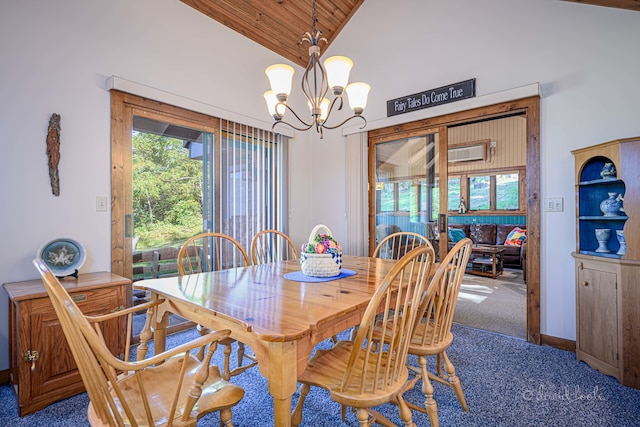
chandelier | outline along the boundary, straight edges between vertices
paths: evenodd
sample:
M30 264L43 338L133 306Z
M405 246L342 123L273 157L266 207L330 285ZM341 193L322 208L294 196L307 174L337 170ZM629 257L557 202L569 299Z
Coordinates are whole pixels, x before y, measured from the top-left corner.
M356 118L360 119L364 122L361 128L365 127L368 121L361 115L365 107L370 87L367 83L358 82L347 85L350 71L354 63L349 58L342 56L334 56L324 60L324 67L319 63L320 51L319 42L327 42L326 38L321 37L321 32L316 30L316 1L314 0L312 8L312 31L304 34L301 42L309 42L309 61L302 79L302 90L310 110L311 119L308 123L286 103L291 90L294 68L285 64L277 64L269 66L265 71L269 80L271 89L264 94L268 109L275 121L272 130L280 123L299 131L305 131L314 127L322 139L324 129L335 129ZM327 122L334 108L341 110L343 106L343 94L346 90L350 107L353 112L352 116L333 126L329 126ZM292 124L283 120L284 115L287 110L294 115L298 123ZM326 99L330 88L333 94L333 100Z

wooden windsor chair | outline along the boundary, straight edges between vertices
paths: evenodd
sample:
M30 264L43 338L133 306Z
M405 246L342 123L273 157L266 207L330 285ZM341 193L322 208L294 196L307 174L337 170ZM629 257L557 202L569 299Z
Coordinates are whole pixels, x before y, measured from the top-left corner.
M269 263L277 261L293 260L297 260L299 256L294 244L287 235L280 231L272 229L267 229L259 232L253 239L251 245L251 256L254 264L260 264Z
M245 394L243 389L222 379L216 366L209 364L218 342L229 337L230 331L224 330L211 333L161 353L145 359L149 341L152 337L150 325L156 307L162 300L145 303L134 307L101 316L84 316L66 290L41 259L36 259L32 262L38 270L59 320L90 399L88 410L88 419L91 426L196 426L198 419L211 412L220 411L221 425L232 427L231 408L239 402ZM120 360L111 353L104 340L102 327L105 323L120 318L127 319L127 329L124 360ZM147 308L147 321L140 335L141 340L137 350L136 362L129 361L133 313ZM209 347L201 361L191 355L190 350L207 345Z
M346 419L346 407L353 407L361 427L372 425L374 421L387 426L395 426L390 420L371 408L389 402L398 404L400 416L406 426L415 426L411 413L402 396L408 382L407 353L422 295L434 293L434 288L426 289L429 273L433 264L434 252L429 246L422 246L410 252L398 261L382 281L371 299L363 316L355 339L340 341L328 350L318 350L310 360L306 369L297 379L301 384L300 397L292 416L292 425L297 426L301 423L304 403L311 386L321 387L329 392L332 399L342 405L342 419ZM377 327L383 327L389 334L376 334Z
M431 379L453 388L464 411L469 411L464 395L459 378L456 374L454 366L446 353L454 338L451 329L457 300L466 268L472 249L472 242L468 237L458 242L440 263L431 281L430 287L434 287L435 291L431 298L425 298L419 310L419 316L420 320L417 324L409 348L408 353L418 357L418 367L409 365L409 368L418 375L412 379L412 387L422 378L422 390L425 396L424 408L407 402L411 408L427 413L432 427L438 427L437 405L433 397L434 391ZM427 357L436 355L436 374L427 370ZM444 364L444 374L441 368Z
M204 232L190 238L181 247L177 257L179 275L192 274L213 271L217 271L231 268L244 267L251 265L248 255L240 243L232 237L226 234L211 232ZM245 353L245 344L232 338L228 337L219 342L224 346L224 360L222 376L226 381L232 376L238 375L257 364L257 359L252 355ZM230 365L231 347L234 342L238 344L237 361L237 367L231 370ZM198 324L197 328L202 335L209 332L208 328ZM199 359L203 356L203 348L198 354ZM249 364L243 365L245 359L251 360Z
M415 248L422 245L431 245L425 236L412 232L401 231L393 233L387 236L380 241L374 250L372 257L391 259L399 259Z

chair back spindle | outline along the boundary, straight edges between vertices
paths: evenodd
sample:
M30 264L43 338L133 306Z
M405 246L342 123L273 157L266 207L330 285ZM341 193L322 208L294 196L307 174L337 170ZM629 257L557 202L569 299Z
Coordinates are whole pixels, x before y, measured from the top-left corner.
M250 266L250 261L246 251L239 242L232 237L222 233L206 232L192 237L185 242L182 246L177 256L179 275L191 274L211 271L215 271L232 268Z
M414 337L414 342L420 345L434 346L449 339L457 300L466 268L471 252L471 242L469 238L459 241L441 262L432 279L435 287L435 297L429 300L425 299L420 309L422 318L429 322L427 327L419 329L418 337Z
M252 241L251 248L251 256L254 264L261 264L279 261L294 260L298 260L298 253L291 239L285 234L280 231L271 229L261 231L257 234Z
M397 260L401 258L412 250L419 246L432 246L425 236L414 232L396 232L387 236L382 240L379 243L374 250L372 257L376 258L393 259Z

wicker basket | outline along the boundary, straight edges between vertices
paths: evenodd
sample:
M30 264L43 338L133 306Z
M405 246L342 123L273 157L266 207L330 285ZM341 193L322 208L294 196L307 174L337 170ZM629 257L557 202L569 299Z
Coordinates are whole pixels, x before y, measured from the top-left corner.
M337 254L315 254L302 252L300 255L301 270L305 275L313 277L332 277L340 274L342 263L342 252L338 252ZM330 230L326 225L318 224L312 231L307 242L312 243L321 229L325 229L326 234L333 236Z

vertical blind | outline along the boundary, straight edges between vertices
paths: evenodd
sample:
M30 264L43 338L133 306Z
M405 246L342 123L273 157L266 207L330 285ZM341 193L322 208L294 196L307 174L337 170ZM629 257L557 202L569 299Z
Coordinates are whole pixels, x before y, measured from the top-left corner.
M345 253L350 255L369 256L368 240L369 236L368 223L368 193L367 189L368 175L368 136L367 131L346 136L346 162L348 166L346 172L347 221L348 237Z
M218 169L218 185L212 186L214 203L219 204L213 211L218 213L216 220L216 229L235 238L248 250L255 234L264 229L276 229L287 233L287 202L288 138L279 134L230 121L221 119L219 144Z

